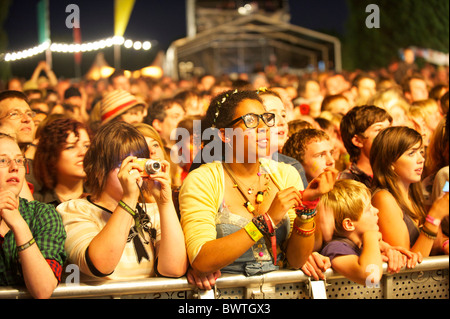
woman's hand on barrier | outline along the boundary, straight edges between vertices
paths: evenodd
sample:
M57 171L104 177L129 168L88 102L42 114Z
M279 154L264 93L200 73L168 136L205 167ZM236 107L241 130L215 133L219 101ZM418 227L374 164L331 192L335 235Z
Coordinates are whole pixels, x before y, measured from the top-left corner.
M387 263L387 270L390 274L394 274L399 272L406 264L407 260L407 257L397 250L392 248L388 248L383 252L382 253L382 260Z
M406 267L410 269L414 268L417 264L422 262L423 258L423 257L420 251L416 253L399 246L391 247L402 254L406 257Z
M325 279L325 271L331 267L331 263L329 257L324 256L320 254L317 252L313 252L308 258L308 260L303 266L301 269L305 274L317 280Z
M205 290L211 290L214 286L216 282L216 281L221 275L220 269L215 272L204 275L205 274L200 274L191 267L189 267L187 274L187 279L189 283L196 286L200 289Z
M420 252L416 253L409 250L403 247L399 246L392 246L383 241L380 241L380 247L383 257L383 261L388 263L388 273L397 273L404 267L411 269L415 267L417 264L422 262L423 258L422 254Z

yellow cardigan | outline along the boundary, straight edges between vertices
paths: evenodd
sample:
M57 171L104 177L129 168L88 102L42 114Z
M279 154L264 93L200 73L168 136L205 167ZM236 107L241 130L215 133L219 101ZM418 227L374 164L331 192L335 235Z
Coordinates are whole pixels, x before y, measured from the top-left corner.
M189 259L192 263L205 243L216 239L216 230L215 217L224 198L224 172L222 163L218 162L214 162L203 165L189 173L184 181L180 190L179 199L181 218L181 223L185 237ZM303 190L304 186L297 170L291 165L271 160L261 159L260 163L268 170L273 181L280 189L284 189L293 186L299 190ZM293 222L296 216L293 208L288 212L292 231Z

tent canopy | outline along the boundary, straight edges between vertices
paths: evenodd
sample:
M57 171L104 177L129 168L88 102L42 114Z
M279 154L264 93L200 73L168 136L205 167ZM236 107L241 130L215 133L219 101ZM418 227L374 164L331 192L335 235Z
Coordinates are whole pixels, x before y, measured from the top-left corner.
M176 78L183 77L183 70L187 64L193 68L200 68L202 73L218 76L224 74L233 72L242 73L251 73L258 66L265 66L273 63L279 67L287 66L291 69L321 68L329 70L341 71L341 45L339 40L335 37L306 28L294 25L259 14L244 16L191 36L174 41L167 51L166 58L165 73Z

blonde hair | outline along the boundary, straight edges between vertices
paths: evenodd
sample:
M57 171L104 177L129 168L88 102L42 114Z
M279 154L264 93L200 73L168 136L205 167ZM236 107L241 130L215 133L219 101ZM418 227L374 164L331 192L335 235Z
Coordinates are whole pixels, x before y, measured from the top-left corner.
M403 96L400 89L396 87L392 87L378 92L372 97L368 104L372 104L379 107L383 108L389 112L391 112L391 110L394 106L398 106L402 108L408 114L410 107L410 105Z
M343 117L343 115L339 113L334 113L327 111L323 111L319 116L319 118L323 118L326 119L332 123L337 127L339 127L342 119Z
M156 141L159 145L164 155L164 160L168 161L170 164L170 168L171 182L172 186L177 186L177 178L176 180L177 172L177 164L173 163L170 157L164 146L164 144L158 132L151 125L144 123L134 123L132 124L144 137L148 137Z
M370 202L371 196L371 192L363 183L350 179L344 179L336 181L332 190L320 197L319 206L330 209L333 213L335 222L335 233L342 236L346 232L343 227L343 223L344 219L349 218L353 221L359 220L366 206Z
M423 113L425 117L426 118L439 112L439 107L437 103L434 99L427 99L425 100L415 101L412 103L412 107L419 107Z
M164 144L158 132L152 126L145 123L135 123L131 124L145 137L147 137L151 138L155 140L159 143L161 148L164 150Z

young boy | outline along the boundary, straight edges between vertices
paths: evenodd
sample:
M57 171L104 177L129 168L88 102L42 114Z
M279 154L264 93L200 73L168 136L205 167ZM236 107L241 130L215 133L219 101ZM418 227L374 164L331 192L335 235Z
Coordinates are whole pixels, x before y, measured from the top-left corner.
M381 235L378 230L378 210L371 205L371 194L368 188L362 183L348 179L336 181L333 190L322 196L318 204L333 212L335 223L335 229L333 239L325 245L320 254L330 257L331 264L333 269L347 278L362 285L371 286L376 286L379 282L383 274L383 260L380 245Z
M350 156L351 166L339 174L338 179L353 179L363 183L370 188L373 174L369 159L371 146L374 139L381 130L390 126L392 122L392 118L386 110L372 105L366 105L362 106L357 106L353 108L343 117L340 125L341 137L346 149Z

